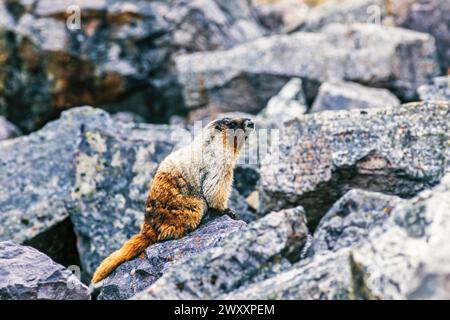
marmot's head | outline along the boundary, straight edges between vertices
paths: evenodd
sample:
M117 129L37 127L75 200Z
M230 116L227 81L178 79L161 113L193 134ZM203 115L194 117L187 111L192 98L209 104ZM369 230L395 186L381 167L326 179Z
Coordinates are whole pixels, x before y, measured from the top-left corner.
M206 127L207 131L211 134L211 139L221 143L227 149L231 150L237 155L254 128L254 124L252 120L248 118L242 118L238 117L234 118L225 117L213 121L209 123Z

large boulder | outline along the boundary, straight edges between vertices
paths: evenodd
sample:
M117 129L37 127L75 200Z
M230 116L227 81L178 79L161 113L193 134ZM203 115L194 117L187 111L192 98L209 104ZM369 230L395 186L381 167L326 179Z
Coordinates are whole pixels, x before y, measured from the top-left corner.
M219 296L222 299L449 299L450 249L449 217L450 211L450 173L442 179L440 184L431 190L424 191L412 199L398 203L384 220L375 226L368 225L367 234L357 242L348 243L350 246L321 251L299 262L288 269L260 282L243 286L238 289Z
M423 85L418 88L418 93L421 100L450 101L450 75L447 76L437 77L432 80L434 81L430 84Z
M334 82L326 82L321 85L317 96L311 108L310 112L316 112L326 110L333 110L364 109L377 107L396 106L401 104L397 97L387 90L375 88L366 87L357 83L332 81Z
M151 285L165 273L174 263L194 256L210 248L215 247L220 245L222 240L230 236L235 232L245 227L245 223L238 220L233 220L227 216L222 216L215 219L203 222L197 229L188 235L178 240L172 240L154 244L145 250L145 258L138 257L121 265L109 276L102 283L98 299L102 300L107 299L128 299Z
M389 14L388 9L387 2L383 0L327 0L322 4L310 10L305 18L297 21L297 24L293 24L289 26L288 30L293 31L298 31L313 32L318 31L330 24L335 23L353 23L357 22L362 23L377 24L381 24L382 20Z
M428 82L439 73L434 39L430 35L403 29L369 24L355 24L349 25L331 24L320 33L295 33L288 35L278 35L262 38L236 46L229 50L188 54L176 57L176 65L183 90L184 99L187 107L198 112L204 108L209 112L226 111L242 111L255 114L265 107L269 99L273 96L293 77L302 78L307 100L313 98L317 92L317 85L329 79L353 81L372 86L387 88L403 99L415 99L417 87Z
M348 249L344 249L337 252L321 254L316 256L312 259L308 258L299 262L292 267L260 282L247 285L223 295L219 296L219 299L230 300L347 300L352 298L352 280Z
M396 26L405 27L408 25L403 25L405 18L410 16L412 6L417 6L418 0L384 1L386 0L322 0L318 1L314 0L305 0L308 2L318 3L320 4L309 10L306 15L302 15L289 26L287 26L287 31L304 31L308 32L321 30L328 25L334 23L342 23L346 24L356 22L372 24L380 24L388 26ZM429 33L427 29L421 31ZM423 0L424 3L429 0Z
M47 254L56 261L65 265L78 263L75 245L75 238L66 206L75 181L72 171L74 156L81 137L81 127L85 122L93 126L113 125L106 113L90 108L80 108L63 114L60 120L48 124L41 130L30 135L0 142L0 210L0 240L12 240L18 243L28 244Z
M50 258L33 248L19 245L10 241L0 242L0 300L89 300L90 296L89 289L69 270L51 260Z
M448 147L450 138L450 103L424 102L389 108L316 113L299 117L286 123L279 147L267 156L261 167L261 205L260 209L262 213L297 205L304 205L311 227L315 226L323 215L336 200L352 188L381 192L402 197L412 197L422 190L436 185L449 168L450 151Z
M207 0L135 1L125 0L65 1L38 0L33 2L0 0L0 48L4 48L0 60L0 111L26 131L34 130L58 115L61 110L78 105L88 104L110 110L132 110L153 121L167 120L170 115L183 109L183 104L173 65L173 56L180 53L231 48L234 44L260 37L264 32L252 15L250 0Z
M313 239L308 249L308 255L311 256L319 252L328 251L336 251L342 248L349 248L354 247L365 240L371 230L385 222L388 218L393 208L404 201L398 197L394 196L390 196L379 193L353 189L340 198L325 215L321 220L316 230L315 230Z
M439 58L442 69L446 74L450 67L450 2L446 0L415 0L415 4L411 6L409 11L399 19L399 26L410 29L431 34L436 40Z
M287 268L291 265L290 261L297 261L300 257L300 251L305 242L308 232L304 213L301 207L272 213L263 218L252 223L244 230L235 233L221 242L220 246L206 250L202 253L173 265L162 277L146 290L134 297L137 299L211 299L234 290L243 285L261 281Z
M390 299L404 299L408 298L427 299L450 299L450 289L448 280L450 275L450 177L448 173L439 185L433 189L422 192L416 197L396 207L392 212L390 220L372 231L366 243L352 251L353 276L355 280L355 295L359 298Z

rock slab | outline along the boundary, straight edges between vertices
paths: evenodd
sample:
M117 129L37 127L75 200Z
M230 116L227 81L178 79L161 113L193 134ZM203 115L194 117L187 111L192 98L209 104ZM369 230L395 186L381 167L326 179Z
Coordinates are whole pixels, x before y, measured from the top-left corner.
M449 142L450 102L424 102L407 104L400 107L355 111L325 112L299 117L287 123L278 149L269 154L261 167L261 206L262 212L299 205L304 206L308 217L308 222L314 227L335 201L352 188L356 188L405 197L412 197L422 190L436 185L448 169L450 156Z
M89 300L90 296L89 289L83 284L79 280L72 272L51 260L50 258L33 248L19 245L11 241L4 241L0 243L0 300Z
M217 218L204 222L194 231L181 239L162 242L153 245L146 249L144 258L136 258L121 265L109 276L103 281L98 299L102 300L119 299L128 299L151 285L158 279L175 263L194 256L212 247L220 246L221 242L239 230L245 228L246 224L242 221L230 219L228 216L222 216Z

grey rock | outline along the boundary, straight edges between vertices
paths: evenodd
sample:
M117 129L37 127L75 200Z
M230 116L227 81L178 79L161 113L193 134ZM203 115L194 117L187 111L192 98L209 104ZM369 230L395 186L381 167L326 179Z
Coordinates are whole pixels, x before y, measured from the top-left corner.
M263 281L245 286L219 297L220 299L229 300L338 300L346 300L352 298L352 281L351 272L349 264L349 253L346 248L337 252L323 254L319 254L312 259L308 258L299 262L287 270L280 272L274 276Z
M248 223L255 220L257 218L256 213L252 211L246 201L246 200L243 195L242 195L234 188L233 187L230 197L228 205L228 207L234 210L236 214L236 218L240 220L242 220Z
M308 17L311 12L311 8L307 5L299 1L285 0L265 3L258 5L255 9L258 20L261 24L273 33L279 33L292 30L302 24Z
M418 93L421 100L429 100L450 101L450 75L447 76L437 77L433 79L432 84L423 85L418 88Z
M316 113L299 117L287 123L278 149L272 151L261 166L261 205L260 209L262 213L297 205L304 205L309 223L313 228L335 201L352 188L381 192L402 197L412 197L422 190L436 185L448 169L450 156L449 141L450 103L423 102L388 108Z
M298 25L292 25L289 31L302 31L311 32L320 30L332 23L342 23L346 24L360 22L358 23L381 24L382 20L387 14L386 2L382 0L331 0L310 10L306 18L299 21Z
M409 12L399 20L399 25L402 27L428 33L435 37L438 51L440 63L443 71L446 73L450 67L450 15L448 14L450 11L450 2L447 0L417 0L410 8Z
M145 258L136 258L125 263L120 266L109 276L103 281L98 299L102 300L107 299L128 299L151 285L175 263L184 259L188 259L210 248L220 246L222 240L230 236L235 232L245 227L245 223L238 220L233 220L226 216L222 216L215 219L203 222L196 230L179 240L173 240L155 244L146 249L145 254Z
M319 252L326 251L336 251L342 248L350 248L354 247L365 240L372 229L384 223L389 216L394 207L405 201L395 196L390 196L379 193L355 189L348 192L334 204L321 220L315 232L311 245L308 250L308 255L311 256Z
M0 140L4 140L20 136L21 134L20 130L13 124L4 118L5 117L0 116Z
M29 244L48 255L56 261L65 265L78 263L74 246L75 241L73 232L66 207L74 182L72 171L74 157L81 135L81 127L84 122L99 126L108 125L108 115L104 112L90 108L79 108L72 111L63 113L60 120L48 124L41 130L30 135L0 142L0 168L0 240L12 240L19 243Z
M447 174L436 188L424 191L412 199L402 201L396 205L384 222L372 226L367 234L351 247L336 248L336 252L327 250L318 252L314 255L299 262L290 268L260 282L246 285L220 296L221 299L448 299L450 293L448 282L450 271L449 221L450 207L449 195L450 189L450 174Z
M165 125L127 124L116 122L114 126L102 127L86 122L83 127L79 146L73 161L74 165L74 184L73 191L66 203L78 240L77 244L83 268L88 274L92 274L101 261L114 251L121 247L131 236L139 231L139 225L143 222L145 202L150 184L160 162L179 144L183 144L183 137L188 138L189 134L186 130Z
M393 211L389 220L372 231L366 243L354 250L352 254L353 274L355 280L355 297L360 298L385 299L404 299L408 298L429 299L444 299L450 297L450 290L448 286L448 280L450 273L450 235L448 231L450 227L450 174L447 174L439 185L431 190L426 190L407 202L396 207Z
M104 108L113 113L125 110L134 112L153 122L167 121L172 114L183 110L183 103L173 64L173 57L180 53L229 48L238 43L257 38L265 32L253 16L250 1L209 0L133 1L126 0L60 1L41 0L37 1L8 1L7 7L2 0L0 7L0 46L2 53L0 60L0 114L5 115L26 132L35 130L56 117L62 109L87 104ZM78 26L73 5L78 6L82 19Z
M317 93L318 84L331 79L352 81L389 89L403 99L415 99L418 86L427 83L439 73L434 39L430 35L403 29L367 24L357 24L347 25L331 24L320 33L295 33L288 35L278 35L262 38L239 45L225 51L203 52L177 56L176 64L186 106L191 109L217 111L243 111L249 113L257 113L265 107L270 98L277 94L291 77L302 78L307 100Z
M357 83L345 82L326 82L321 85L318 94L310 111L315 112L326 110L338 110L353 109L357 108L364 109L377 107L396 106L401 104L398 98L386 89L381 89L366 87Z
M173 266L157 281L145 291L136 295L134 299L208 299L215 298L232 291L243 285L261 281L285 269L289 264L288 259L298 260L301 248L305 241L308 233L303 208L296 208L272 213L263 218L252 223L245 230L237 232L222 241L220 246L207 250L202 253Z
M83 284L78 279L71 271L56 263L42 253L33 248L19 245L11 241L0 242L0 300L89 300L90 296L89 289Z
M301 78L293 78L288 81L278 94L274 96L268 101L267 106L257 115L264 119L273 127L281 126L284 121L289 120L299 115L306 113L307 109L305 95L303 91L302 82Z
M345 58L341 61L342 65L334 65L336 74L328 74L330 78L358 82L368 86L388 89L401 99L411 101L417 98L416 91L419 86L428 82L434 77L440 74L436 49L436 43L433 37L428 34L392 27L375 24L355 24L351 25L329 24L324 30L331 45L339 50L330 49L332 55L341 56L340 48L346 50Z

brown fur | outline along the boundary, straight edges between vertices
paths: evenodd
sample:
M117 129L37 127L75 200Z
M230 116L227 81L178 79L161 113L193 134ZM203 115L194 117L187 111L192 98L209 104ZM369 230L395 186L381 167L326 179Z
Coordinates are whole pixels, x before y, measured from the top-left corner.
M97 269L92 279L93 284L99 282L113 271L116 267L124 262L133 258L141 253L151 244L165 240L180 238L197 227L201 221L202 213L206 208L203 200L196 196L189 193L189 188L180 175L158 172L155 177L153 182L147 199L145 220L140 233L134 236L119 249L103 261Z

